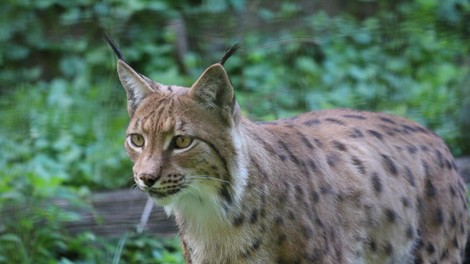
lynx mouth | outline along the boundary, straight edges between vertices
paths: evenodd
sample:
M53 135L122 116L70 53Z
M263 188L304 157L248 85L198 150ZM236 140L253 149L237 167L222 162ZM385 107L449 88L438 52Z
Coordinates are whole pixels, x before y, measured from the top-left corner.
M167 198L178 193L179 192L183 189L182 187L179 187L175 188L165 188L153 189L149 189L145 190L151 197L159 199Z

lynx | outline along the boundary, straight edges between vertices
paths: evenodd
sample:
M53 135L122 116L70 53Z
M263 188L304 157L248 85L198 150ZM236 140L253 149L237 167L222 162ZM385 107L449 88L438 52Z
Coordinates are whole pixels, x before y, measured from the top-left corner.
M185 257L187 263L436 263L462 263L467 231L467 195L466 186L458 174L450 151L438 136L414 122L388 114L349 110L329 110L306 113L290 118L271 122L253 122L242 116L234 94L234 90L223 65L233 50L227 53L221 61L207 68L190 88L157 83L137 72L126 63L117 47L108 40L118 57L117 72L127 95L130 120L125 147L134 164L132 173L136 184L176 219Z

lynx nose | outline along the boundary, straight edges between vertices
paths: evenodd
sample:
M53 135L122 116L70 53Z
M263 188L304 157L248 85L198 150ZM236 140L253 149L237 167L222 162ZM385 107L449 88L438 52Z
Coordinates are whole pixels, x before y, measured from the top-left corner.
M151 174L144 174L146 173L138 175L138 178L143 181L144 184L148 187L152 187L158 179L159 177L156 176Z

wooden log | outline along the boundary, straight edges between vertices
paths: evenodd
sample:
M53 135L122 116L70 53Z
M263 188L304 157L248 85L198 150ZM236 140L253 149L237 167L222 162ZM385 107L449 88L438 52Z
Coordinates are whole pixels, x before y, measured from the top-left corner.
M86 231L90 231L98 236L109 237L117 237L122 235L127 232L134 232L139 229L141 222L141 217L148 199L146 194L138 190L118 190L116 191L104 192L93 194L91 199L92 209L85 209L81 208L76 211L80 216L78 221L69 222L65 223L65 228L69 230L72 234L76 234ZM176 234L177 230L173 219L168 217L161 207L153 206L149 216L149 220L145 226L141 227L142 231L163 236L168 236ZM68 203L63 203L59 206L66 208L71 206Z

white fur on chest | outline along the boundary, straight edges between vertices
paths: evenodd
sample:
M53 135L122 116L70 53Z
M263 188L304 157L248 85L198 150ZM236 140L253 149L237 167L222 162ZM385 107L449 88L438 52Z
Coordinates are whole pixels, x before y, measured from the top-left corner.
M223 263L238 260L245 247L254 242L250 239L254 231L248 227L242 226L238 228L234 227L227 214L231 214L240 210L239 206L231 204L230 213L227 213L221 201L218 196L214 195L214 190L206 186L199 186L190 189L173 204L165 206L166 214L173 214L176 218L183 238L189 246L192 252L193 263L202 263L206 260L210 260L214 263Z

